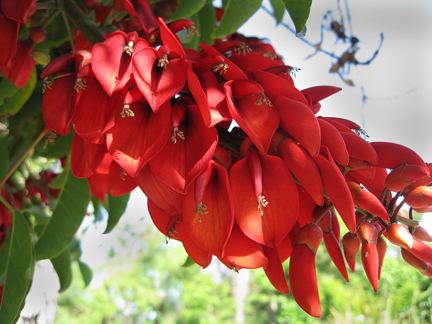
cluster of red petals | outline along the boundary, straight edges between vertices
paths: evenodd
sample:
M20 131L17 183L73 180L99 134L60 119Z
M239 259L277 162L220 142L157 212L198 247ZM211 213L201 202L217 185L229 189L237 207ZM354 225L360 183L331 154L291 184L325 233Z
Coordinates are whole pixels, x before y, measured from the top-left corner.
M42 41L39 35L42 31L38 30L34 30L28 38L19 41L18 38L21 27L26 23L29 18L36 10L36 0L17 0L13 1L7 0L0 0L0 44L2 44L2 48L0 52L0 69L6 78L17 87L21 88L27 83L34 68L36 63L32 56L33 43Z
M329 86L319 86L301 90L296 88L291 74L293 69L285 64L271 46L258 39L235 34L219 40L212 46L201 44L198 51L184 48L175 33L192 26L190 21L181 20L168 25L159 18L152 42L135 32L117 31L107 35L105 41L94 45L90 50L78 49L75 53L57 58L41 73L44 80L43 113L47 129L65 136L74 128L70 166L75 176L87 179L94 196L104 200L107 195L122 195L139 186L148 197L148 207L154 224L167 237L181 241L188 255L203 267L208 266L213 255L232 270L262 268L275 288L284 293L291 291L298 304L313 317L321 314L315 266L315 256L322 240L335 265L348 282L346 263L354 270L357 251L361 250L362 262L369 280L376 291L386 247L383 234L392 242L402 247L405 261L431 276L432 248L422 242L431 237L397 223L400 207L398 197L419 212L432 211L431 168L411 149L392 143L367 141L356 123L345 119L320 115L320 101L341 89ZM349 230L340 243L340 226L336 211ZM288 279L282 266L288 259L290 264Z

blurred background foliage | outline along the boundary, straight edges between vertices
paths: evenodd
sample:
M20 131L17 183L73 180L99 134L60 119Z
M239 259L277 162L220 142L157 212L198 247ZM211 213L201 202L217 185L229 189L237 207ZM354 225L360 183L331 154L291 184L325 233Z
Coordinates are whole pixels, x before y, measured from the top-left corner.
M131 261L130 265L125 265L124 256L120 257L113 251L109 259L109 269L95 269L95 275L92 285L83 291L84 285L78 273L78 266L74 270L75 278L69 290L60 295L56 323L60 324L129 323L280 323L430 323L432 319L432 287L429 279L423 276L414 269L405 265L398 254L398 250L390 250L383 266L379 292L375 294L366 280L361 264L357 264L356 272L350 274L350 283L346 283L331 262L323 246L320 247L317 263L321 301L324 312L323 318L319 320L311 318L298 307L291 296L285 296L275 291L268 282L263 272L253 271L247 273L246 281L237 282L246 274L225 270L215 261L209 268L203 271L198 265L183 266L186 256L181 246L172 241L167 244L163 237L148 225L145 232L137 234L133 228L123 227L124 235L138 235L143 243L139 251L139 257ZM242 289L246 294L243 308L238 309L237 289Z

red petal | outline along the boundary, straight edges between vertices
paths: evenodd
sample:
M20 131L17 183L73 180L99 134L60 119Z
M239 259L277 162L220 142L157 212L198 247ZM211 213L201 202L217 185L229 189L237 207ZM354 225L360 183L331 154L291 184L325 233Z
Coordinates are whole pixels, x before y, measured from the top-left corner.
M428 171L425 163L418 154L409 148L402 145L389 142L372 142L371 144L374 148L378 155L378 161L376 166L385 168L389 168L393 169L405 164L409 164L418 165L426 171Z
M346 260L352 271L353 272L355 271L356 257L357 254L361 243L359 238L358 238L357 234L348 232L344 236L342 240L343 247L344 249L344 253Z
M308 193L310 194L317 204L322 206L324 204L323 191L323 186L320 174L311 156L299 145L287 137L278 147L278 151L288 167Z
M389 221L389 217L387 211L378 198L374 195L356 183L348 180L348 185L352 194L355 204L360 208L369 212L373 215L377 216L384 221Z
M428 186L419 186L405 194L404 197L407 204L414 208L425 208L431 206L432 206L432 188Z
M233 226L234 217L227 171L221 166L212 162L204 173L198 177L196 182L185 197L183 205L183 220L189 236L199 247L210 253L217 255L222 255ZM208 178L208 181L204 188L202 198L196 195L196 186L202 177Z
M74 89L75 81L75 76L71 75L58 77L53 81L52 85L48 86L43 96L42 107L43 118L45 123L46 128L60 135L67 135L70 131L70 125L74 111L75 103L75 93Z
M267 277L271 283L277 290L283 294L288 294L289 290L288 285L282 265L278 252L277 248L270 248L263 245L264 252L268 260L268 263L264 270Z
M418 165L403 165L393 170L388 174L385 182L385 186L392 191L397 192L402 190L412 183L429 175L429 172L426 172L426 170Z
M133 53L137 53L141 49L145 48L148 46L147 42L141 39L138 39L137 35L133 33L127 36L124 32L118 31L109 35L105 41L94 45L92 51L92 57L91 62L93 71L97 79L106 93L110 96L115 92L125 87L129 80L132 74L131 57L123 51L129 41L134 41Z
M341 88L332 86L316 86L305 89L301 90L301 91L306 97L310 99L311 103L314 104L342 90Z
M3 67L3 73L6 78L17 87L20 88L24 87L27 83L35 67L36 63L32 56L32 50L33 42L30 40L26 40L19 43L14 56L12 56L8 62L6 67Z
M168 140L171 133L170 118L170 105L167 103L154 113L147 106L133 103L130 107L134 113L134 117L126 117L116 116L115 125L107 134L107 146L114 159L126 172L132 176L136 176L143 166L159 152L161 151Z
M325 192L326 192L336 209L341 216L345 224L351 232L354 232L356 228L356 222L354 210L355 208L353 200L349 189L344 177L335 163L326 159L322 156L318 154L314 159L320 171L323 182Z
M378 291L378 287L379 257L376 242L374 243L363 242L361 250L361 257L363 266L368 279L376 293Z
M75 177L82 178L89 178L95 171L97 167L100 163L103 157L106 152L106 148L105 144L94 144L84 141L79 135L74 135L72 139L71 150L71 170Z
M141 189L150 200L155 203L156 206L168 214L180 214L182 209L182 201L184 196L174 191L156 178L151 172L149 167L145 166L139 174L136 179L137 182Z
M353 133L341 133L346 145L346 147L350 156L356 159L366 161L372 164L376 164L378 160L378 157L376 152L372 145L363 139L359 136Z
M185 56L185 52L181 43L179 40L171 30L167 26L162 18L158 18L158 23L160 32L160 36L162 40L162 42L170 51L175 53L180 56Z
M269 72L261 71L255 71L254 76L255 80L260 83L264 90L266 94L272 102L276 103L278 97L281 96L307 104L308 103L303 94L299 90L295 88L294 84L288 80L277 75Z
M371 192L378 198L381 199L382 197L381 196L385 188L384 183L387 176L387 172L385 168L379 168L375 167L374 176L373 178L369 178L364 176L363 174L356 171L350 171L349 174L351 176L357 181L362 184Z
M158 58L156 50L151 48L147 48L134 55L133 62L133 72L136 84L143 95L147 100L154 111L156 111L165 103L176 94L182 90L186 83L188 64L181 58L169 58L169 63L163 68L158 68L157 65Z
M319 317L322 315L316 274L315 259L316 251L311 250L309 246L305 244L301 244L297 243L294 249L290 259L289 275L291 290L296 301L303 310L312 316ZM308 231L316 226L321 233L321 231L317 225L312 224L305 227L300 232ZM320 239L322 239L322 232Z
M242 129L250 138L253 143L261 153L267 152L272 137L279 123L279 115L271 103L266 102L264 96L262 88L256 82L244 80L230 81L225 84L225 89L227 97L228 108L232 116Z
M233 193L235 208L235 214L237 222L244 233L253 240L269 247L276 247L288 233L295 224L299 210L297 188L289 172L280 158L274 156L264 155L259 155L259 160L262 173L262 192L256 192L258 189L252 166L252 155L257 153L250 151L247 157L239 161L233 165L230 171L230 180Z
M305 104L301 102L284 97L279 97L276 102L276 106L280 114L280 127L302 144L309 153L313 156L319 153L321 142L321 136L320 127L317 119L311 109Z
M339 271L347 282L349 281L348 275L341 249L339 241L339 226L336 215L329 211L325 216L324 215L318 225L322 228L323 234L324 242L329 255ZM335 227L335 229L332 228Z
M377 244L377 248L379 259L379 265L378 276L378 280L380 279L382 266L384 261L385 256L387 249L387 245L384 239L380 236L378 239Z
M0 38L0 42L2 45L2 49L0 52L0 67L5 66L14 54L16 50L18 41L18 34L20 26L18 23L5 17L4 15L0 14L0 27L1 33ZM3 1L4 2L8 3L11 1Z
M184 120L175 132L182 131L183 138L177 137L174 132L171 138L165 146L163 150L154 157L149 163L151 170L159 179L167 184L174 190L180 192L184 192L189 184L201 173L207 168L214 153L217 143L217 133L215 128L207 128L203 123L197 107L193 106L189 106L187 115ZM174 105L173 109L177 108Z
M36 0L18 0L16 1L1 1L1 10L5 16L9 18L18 22L22 23L26 22L29 16L34 12Z
M229 268L234 268L237 270L244 268L253 269L266 266L268 261L263 252L261 245L248 238L240 229L235 222L225 247L222 260Z
M329 149L332 156L340 165L344 166L348 165L349 161L349 156L347 148L344 140L342 136L338 130L332 124L328 122L324 119L318 116L318 121L320 125L321 135L321 144Z
M99 143L104 141L104 136L105 132L114 126L114 113L115 109L111 105L114 101L117 105L121 104L114 98L108 97L94 76L90 76L83 79L87 87L79 93L76 103L75 110L73 117L74 129L83 139L95 143Z
M175 213L174 214L170 214L159 208L152 200L148 199L147 203L148 207L148 210L154 224L160 232L166 236L166 237L175 239L179 239L179 235L177 234L176 224L179 220L179 215Z

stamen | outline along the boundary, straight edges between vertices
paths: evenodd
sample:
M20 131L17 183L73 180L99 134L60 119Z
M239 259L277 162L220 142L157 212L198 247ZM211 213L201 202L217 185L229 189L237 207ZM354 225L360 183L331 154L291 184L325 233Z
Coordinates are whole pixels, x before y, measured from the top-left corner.
M171 138L172 141L175 145L177 142L177 137L182 140L185 140L185 136L183 131L181 131L177 128L173 128L173 132Z
M217 74L222 75L224 74L228 71L229 67L226 63L222 62L221 62L217 64L212 68L212 71L215 73L219 73Z
M263 56L270 59L274 60L278 58L278 55L273 52L269 51L267 51L263 53Z
M252 50L247 44L243 44L239 46L233 48L233 52L236 54L241 55L245 55L252 52Z
M269 203L266 199L265 196L261 195L257 197L257 208L260 213L261 216L264 216L264 212L263 208L265 208L267 207Z
M272 107L273 105L269 98L263 93L259 93L258 95L257 93L256 105L260 106L264 104L269 107Z
M87 88L87 85L85 80L84 80L80 77L78 77L74 85L74 89L77 93Z
M165 52L159 60L157 66L162 68L166 68L167 67L169 63L168 56Z
M197 212L199 222L203 221L202 220L202 215L207 215L208 213L208 208L203 202L199 202L197 205Z
M52 86L54 81L52 78L48 77L47 77L43 79L42 86L42 93L44 93L47 91L45 90L51 89Z
M199 31L198 30L195 25L191 25L190 27L186 28L186 30L189 36L194 36L199 37L200 35Z
M124 104L123 107L122 111L120 112L120 116L123 118L132 117L136 116L135 115L132 109L131 109L129 104Z
M133 41L129 41L127 45L123 48L123 52L130 56L132 55L134 48L133 50L134 44L134 42Z
M119 174L121 180L125 181L126 180L128 175L126 171L122 169L120 172L120 176Z

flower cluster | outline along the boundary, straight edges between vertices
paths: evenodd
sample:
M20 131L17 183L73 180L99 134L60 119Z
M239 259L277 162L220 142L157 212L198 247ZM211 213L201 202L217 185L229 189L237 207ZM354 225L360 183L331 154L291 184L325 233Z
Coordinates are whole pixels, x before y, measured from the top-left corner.
M158 26L144 37L135 32L115 31L90 48L76 48L76 52L56 58L42 71L44 89L43 114L47 129L63 136L74 130L71 152L71 168L75 176L87 179L93 195L103 200L108 195L122 195L139 186L147 196L149 212L156 227L169 238L181 241L188 255L202 267L207 267L214 256L232 270L262 268L275 288L284 294L291 291L299 306L314 317L321 315L315 267L315 255L322 240L333 262L347 281L348 277L345 261L354 271L357 252L361 249L361 261L372 286L376 291L386 248L382 235L401 248L405 260L428 276L432 276L432 248L423 242L431 239L427 232L402 214L401 207L405 203L418 212L432 211L432 168L409 148L389 142L368 142L365 134L356 123L342 118L321 116L319 102L341 89L329 86L319 86L301 90L295 87L292 75L295 69L285 64L272 46L259 39L236 34L217 40L213 46L200 44L200 51L184 48L176 34L195 31L193 23L185 19L168 24L158 18ZM336 212L349 230L340 243L340 224ZM285 275L283 265L289 261L289 276Z

